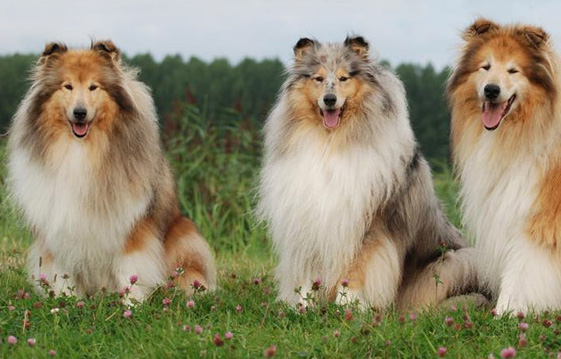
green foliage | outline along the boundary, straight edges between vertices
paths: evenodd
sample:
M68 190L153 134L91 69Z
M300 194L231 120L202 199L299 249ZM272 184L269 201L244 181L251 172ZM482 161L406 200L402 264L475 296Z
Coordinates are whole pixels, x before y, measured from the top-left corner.
M433 185L443 205L445 211L449 219L456 227L461 228L461 221L459 204L459 200L457 197L458 190L458 185L454 180L454 176L451 167L447 162L435 160L432 165L433 167Z
M193 56L187 63L178 55L166 56L161 63L157 64L149 54L134 56L126 61L142 70L140 78L153 89L153 93L160 115L165 119L173 110L174 104L186 102L199 104L210 118L217 118L223 109L234 108L239 112L249 118L254 118L258 122L263 119L274 101L276 94L282 82L283 64L278 60L264 60L259 62L251 59L245 59L233 67L226 59L218 58L208 64Z
M165 146L176 176L181 209L200 226L201 231L214 245L216 251L233 251L251 249L260 249L265 241L265 233L263 228L258 226L252 214L253 203L255 196L256 179L260 162L261 143L258 130L254 126L251 121L245 120L237 113L233 111L223 113L218 121L210 121L202 115L200 109L191 105L184 105L176 109L172 116L172 123L179 125L172 129L167 128Z
M17 54L13 55L0 56L0 133L6 130L8 125L29 85L28 79L32 65L36 61L36 56L32 55L24 55Z
M424 67L413 64L401 64L396 68L396 72L403 82L407 92L407 97L410 113L411 123L418 140L421 145L421 149L427 158L431 159L447 160L449 152L448 148L450 128L450 115L446 103L444 95L446 82L449 75L449 69L445 69L440 72L435 71L432 65L428 65Z

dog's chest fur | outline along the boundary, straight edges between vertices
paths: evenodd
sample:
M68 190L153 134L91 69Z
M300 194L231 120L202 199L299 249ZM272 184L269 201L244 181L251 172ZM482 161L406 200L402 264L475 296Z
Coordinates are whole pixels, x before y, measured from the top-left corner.
M99 178L108 173L98 173L92 168L87 146L76 141L71 141L60 156L55 165L48 167L32 159L24 149L15 149L10 158L12 192L16 196L27 219L46 247L54 256L55 262L70 274L89 275L93 271L101 271L105 268L111 268L111 264L121 255L126 239L136 221L145 213L149 200L149 195L133 195L127 181L118 182L109 190L100 188Z
M460 173L463 186L461 192L463 206L464 218L476 239L476 246L480 249L479 268L484 274L484 278L490 278L490 286L492 290L498 290L500 278L496 273L502 273L505 262L512 251L518 246L520 241L526 242L524 231L526 223L536 197L537 171L535 162L530 156L518 159L513 165L496 156L490 156L493 149L493 133L484 133Z
M334 150L330 146L329 141L323 142L307 138L294 145L289 153L268 161L264 168L262 182L264 188L261 209L270 218L275 244L284 253L289 253L294 263L301 263L302 267L292 269L302 275L303 270L307 275L320 277L329 282L336 281L355 256L362 243L364 235L370 224L375 210L386 198L394 186L396 179L402 176L403 169L399 168L399 154L380 151L368 146L352 146L348 148Z

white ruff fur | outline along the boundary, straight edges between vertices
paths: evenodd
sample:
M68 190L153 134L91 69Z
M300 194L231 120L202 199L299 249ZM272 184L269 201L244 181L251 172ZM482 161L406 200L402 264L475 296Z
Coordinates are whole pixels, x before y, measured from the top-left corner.
M131 274L139 274L138 292L147 293L140 288L147 286L151 287L165 279L161 261L163 250L161 243L156 238L147 241L150 245L140 253L124 258L123 250L126 239L138 219L145 214L149 201L148 193L133 195L128 187L116 188L114 197L102 213L89 210L85 204L95 195L90 189L97 187L91 183L97 177L92 173L87 147L78 141L66 141L62 144L58 144L53 146L64 146L60 152L62 156L56 167L48 168L34 162L26 151L20 148L12 152L9 163L13 195L15 196L32 228L40 229L39 236L47 249L54 254L55 262L51 267L43 264L43 268L39 268L39 253L37 241L30 251L29 262L29 274L37 279L39 274L45 274L59 292L67 287L60 279L64 273L70 275L70 285L78 275L84 287L77 287L77 295L90 294L103 287L113 290L118 290L128 283L128 279ZM58 284L53 282L56 273Z
M475 238L480 277L498 299L497 310L501 313L512 311L542 310L561 307L561 269L558 262L548 250L533 243L525 234L525 227L537 195L537 185L540 161L534 153L508 160L509 164L505 165L505 159L498 156L491 157L495 133L491 132L484 132L460 172L462 184L461 196L463 204L464 220Z
M280 257L277 274L280 285L279 299L292 303L302 301L294 289L301 287L301 295L306 296L315 278L320 278L327 288L337 288L355 258L375 212L386 201L396 185L403 180L406 171L402 158L411 154L415 145L407 117L402 88L391 74L382 78L391 94L398 112L397 118L385 119L377 107L376 98L370 100L374 103L368 109L370 117L350 120L367 121L375 138L346 146L332 145L336 140L337 132L326 135L322 126L300 128L288 141L279 134L294 119L289 118L286 97L281 98L269 118L266 127L266 157L261 175L260 202L258 213L268 222L276 250ZM387 283L400 275L398 264L397 275L388 274L388 269L395 267L381 260L377 265L380 270L369 274L372 283ZM277 143L291 142L286 154L274 153ZM387 304L387 299L380 301L362 296L363 301ZM390 294L390 302L395 292Z

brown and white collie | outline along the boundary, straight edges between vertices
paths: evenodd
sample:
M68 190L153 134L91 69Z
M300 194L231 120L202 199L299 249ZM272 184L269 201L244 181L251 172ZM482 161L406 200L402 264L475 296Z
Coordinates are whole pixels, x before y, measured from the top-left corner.
M121 64L120 51L110 41L94 42L88 50L69 50L64 44L54 43L47 45L34 70L33 83L14 117L9 140L9 180L12 193L35 237L28 256L28 271L34 283L46 281L58 295L63 292L89 296L102 288L114 291L130 286L130 276L138 276L138 281L130 290L130 298L141 300L180 267L185 273L177 278L178 285L188 291L195 280L210 289L215 288L215 270L211 250L190 220L182 216L177 205L176 191L172 173L160 146L157 116L149 89L136 79L137 72Z
M500 25L485 19L479 19L464 31L462 52L447 86L452 115L452 134L453 156L460 181L465 225L476 240L481 278L495 297L498 312L556 309L561 309L561 147L560 75L559 60L553 50L547 33L541 28L525 25Z
M341 303L358 300L363 306L382 308L397 303L400 307L429 305L475 286L473 248L464 248L460 233L447 220L434 193L429 165L420 153L410 125L403 85L394 74L368 56L368 43L361 37L351 37L342 43L324 44L305 38L299 40L294 49L295 61L281 90L278 101L268 118L265 127L265 156L261 174L259 214L268 224L276 250L280 258L276 274L279 284L279 299L292 303L309 304L308 298L319 293L323 298Z

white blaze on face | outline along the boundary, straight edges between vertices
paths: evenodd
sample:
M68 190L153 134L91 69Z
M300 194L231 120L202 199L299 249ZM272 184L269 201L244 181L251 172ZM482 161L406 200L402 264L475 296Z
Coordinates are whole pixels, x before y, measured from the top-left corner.
M65 111L67 119L71 125L72 131L77 137L84 137L88 132L91 123L95 118L97 103L99 103L101 94L100 93L98 84L92 80L80 81L69 79L63 83L62 89L65 106Z
M482 103L482 122L486 129L496 129L500 124L502 119L508 115L520 89L524 86L526 79L519 71L519 67L514 61L502 62L496 60L493 56L489 56L480 66L479 70L476 74L478 95ZM495 86L497 89L496 97L488 97L489 86Z
M325 127L329 129L334 129L339 125L341 117L341 109L345 101L344 97L338 94L337 87L337 81L336 74L332 71L330 71L325 81L325 85L324 90L321 97L317 101L323 115L323 122ZM326 103L325 99L327 95L335 96L335 103L331 105Z

